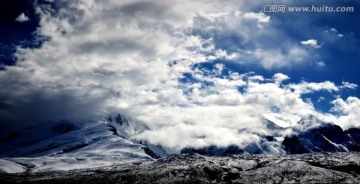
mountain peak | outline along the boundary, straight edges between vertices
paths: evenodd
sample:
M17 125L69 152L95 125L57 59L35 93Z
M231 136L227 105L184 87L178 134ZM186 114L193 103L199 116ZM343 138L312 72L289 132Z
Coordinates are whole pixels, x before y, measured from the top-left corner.
M36 165L40 162L48 162L50 163L38 167L34 170L65 170L77 168L87 168L112 165L115 160L118 163L149 160L160 157L157 151L164 155L162 148L147 143L142 145L142 141L134 140L133 137L148 129L145 125L120 114L113 116L109 116L99 121L94 121L82 122L67 120L55 121L43 123L27 128L3 130L4 136L0 136L0 156L5 157L10 157L20 163ZM22 160L21 157L26 157L30 159ZM82 162L73 161L81 158Z
M282 144L285 151L289 153L294 153L296 154L314 152L341 152L356 151L360 151L360 140L358 135L360 135L360 129L358 130L356 129L348 131L344 131L340 126L330 123L325 123L320 121L316 118L311 118L311 122L317 121L318 124L312 125L312 128L307 127L300 131L299 129L291 135L286 136ZM301 122L310 123L306 120Z
M320 119L316 116L311 114L309 114L300 119L300 120L297 124L293 129L300 132L303 131L316 127L320 126L327 123L327 122L324 121Z

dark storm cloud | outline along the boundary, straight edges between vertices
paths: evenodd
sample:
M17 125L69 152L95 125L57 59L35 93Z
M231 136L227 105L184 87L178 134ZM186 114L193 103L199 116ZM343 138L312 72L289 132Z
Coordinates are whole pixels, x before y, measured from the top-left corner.
M72 119L86 120L93 119L101 119L103 114L102 110L106 110L102 103L105 99L102 97L91 97L85 95L81 96L76 96L64 93L60 94L48 94L43 91L34 91L28 94L15 97L12 95L7 95L1 94L0 97L1 104L0 105L0 127L28 126L49 120Z

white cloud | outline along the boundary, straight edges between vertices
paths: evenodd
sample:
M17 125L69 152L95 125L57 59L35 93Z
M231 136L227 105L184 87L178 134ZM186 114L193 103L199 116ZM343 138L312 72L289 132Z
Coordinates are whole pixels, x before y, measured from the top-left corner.
M301 41L300 43L304 45L313 47L314 48L321 48L321 45L318 45L318 44L317 40L313 39L308 39L310 40Z
M301 94L312 93L318 91L323 90L331 92L335 92L339 90L339 87L334 84L334 83L329 81L325 81L325 82L316 83L312 82L304 82L297 84L289 84L288 86L289 88L294 90L295 93Z
M315 65L319 67L325 67L326 65L324 61L317 61L319 62L315 62Z
M270 16L267 15L261 12L259 13L251 12L247 12L243 15L245 19L254 20L256 20L258 22L258 26L261 27L262 27L262 24L266 24L270 22Z
M355 89L359 86L356 84L343 81L342 82L342 86L341 84L340 88L346 88L354 90Z
M326 98L322 96L318 98L317 102L321 102L325 100L326 100Z
M213 55L211 55L207 56L207 59L210 60L222 59L229 60L236 60L240 58L238 57L240 57L238 53L234 53L228 54L227 51L220 49L219 49L215 51Z
M336 32L338 32L336 28L332 28L328 29L332 32L338 33Z
M25 22L29 20L29 18L23 13L21 13L15 20L15 21L20 22Z
M293 67L297 66L305 61L308 56L308 53L304 50L296 46L294 46L286 49L289 49L284 52L285 51L277 50L266 50L258 49L254 52L252 52L253 56L257 59L258 59L260 64L266 69L270 69L288 67Z
M279 85L282 81L290 79L288 76L281 73L277 73L273 76L275 83L279 83Z
M331 109L332 111L340 113L340 114L336 120L339 125L345 128L358 127L360 126L359 117L360 119L360 99L356 97L352 97L350 96L345 100L338 98L333 101L334 107Z
M256 76L252 76L248 77L248 80L251 81L264 81L265 79L263 76L259 75L254 75Z
M327 30L324 31L326 32L330 32L334 35L337 35L337 37L343 37L344 35L344 34L337 32L339 31L335 28L331 28Z

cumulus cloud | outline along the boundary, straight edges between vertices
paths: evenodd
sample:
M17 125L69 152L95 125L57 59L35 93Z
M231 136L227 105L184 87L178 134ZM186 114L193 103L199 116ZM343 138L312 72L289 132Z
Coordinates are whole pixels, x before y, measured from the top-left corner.
M313 39L308 39L310 40L301 41L300 43L304 45L313 47L314 48L321 48L321 45L318 45L318 44L317 40Z
M269 70L277 68L298 66L305 62L309 54L294 41L277 48L259 46L263 38L269 36L258 24L269 24L270 33L274 33L269 16L264 14L241 9L243 4L238 1L181 2L177 1L119 1L115 0L99 1L84 0L53 2L52 6L43 5L36 8L41 19L37 35L48 38L41 48L17 48L17 64L0 71L0 123L5 124L24 124L61 118L98 119L114 112L120 112L145 123L152 129L138 136L153 143L163 145L169 152L179 152L181 148L192 145L196 146L213 145L225 146L232 144L244 146L253 141L260 140L259 135L269 133L264 124L264 117L278 122L282 126L293 126L304 116L308 114L327 116L318 112L310 102L303 99L301 95L324 90L336 93L341 88L332 82L306 82L285 84L291 76L276 72L273 76L268 77L251 72L240 73L227 66L229 61L238 66L256 63L262 68ZM344 115L330 117L336 120L340 119L350 112L354 99L343 103L340 99L336 101L334 111L343 112ZM342 83L352 89L350 84Z
M265 14L261 12L259 13L252 12L248 12L243 15L243 16L245 19L256 20L258 23L258 27L262 27L264 26L262 25L270 22L270 16L268 16Z
M334 106L331 110L340 114L339 118L337 119L337 123L341 126L345 128L358 127L360 126L359 118L358 115L360 112L360 99L355 97L349 97L345 100L344 100L340 98L335 99L332 103L334 104Z
M25 22L29 20L29 18L23 13L21 13L15 20L15 21L20 22Z
M260 23L269 23L270 21L270 17L263 13L262 12L258 13L250 12L248 12L244 14L244 18L247 19L254 19L258 21Z
M286 52L279 50L267 50L257 49L256 51L252 52L253 56L254 57L259 60L259 63L266 69L270 69L287 67L291 67L298 66L304 62L308 56L308 53L304 50L296 46L293 46L286 51Z
M205 39L193 33L192 29L203 22L195 23L200 17L207 21L216 21L225 15L221 8L228 8L230 12L236 9L239 3L235 7L231 2L224 7L217 1L203 4L194 3L190 4L177 2L171 3L167 1L124 1L120 2L114 1L101 2L93 1L66 1L62 2L54 2L53 6L43 5L36 7L41 19L37 35L50 38L40 49L18 48L17 55L18 61L17 65L0 72L1 78L1 86L5 86L0 95L8 108L4 108L1 112L1 117L12 117L12 121L8 118L1 121L4 125L13 122L34 122L51 118L55 113L42 113L43 106L36 105L39 98L47 107L57 103L60 112L72 106L73 112L61 114L65 118L102 116L106 112L116 109L125 111L131 107L166 104L177 105L187 102L179 86L179 80L185 72L191 70L192 65L206 61L208 55L215 53L213 59L227 57L226 52L214 48L211 39ZM99 110L90 110L86 108L78 107L78 104L91 104L89 108ZM13 115L15 111L19 114L14 120ZM176 63L169 67L171 61ZM60 104L62 96L66 96ZM27 112L31 108L34 112ZM229 54L230 58L236 56Z
M281 73L277 73L273 76L275 83L279 83L278 84L285 80L289 79L289 77L288 76Z

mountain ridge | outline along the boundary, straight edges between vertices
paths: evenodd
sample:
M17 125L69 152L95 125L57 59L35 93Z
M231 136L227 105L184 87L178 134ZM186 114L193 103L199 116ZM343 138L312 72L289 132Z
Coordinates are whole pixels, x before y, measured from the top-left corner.
M14 172L24 172L30 167L31 172L39 172L47 170L66 170L109 166L115 164L134 162L143 162L161 158L170 155L159 145L155 145L145 140L137 140L134 137L149 129L145 124L136 121L120 114L115 114L106 117L99 121L80 122L78 121L62 120L54 122L47 122L31 127L20 129L13 129L5 134L1 132L0 143L1 148L0 153L3 165L0 169L5 172L12 172L7 168L14 168ZM259 137L259 142L251 142L243 146L235 145L224 146L210 145L202 147L193 147L189 146L181 149L181 153L192 154L198 154L210 156L228 156L242 154L265 154L269 153L274 155L285 154L298 154L320 152L341 152L360 151L360 128L353 128L346 130L332 123L324 122L313 116L307 116L300 120L297 126L290 129L277 126L276 123L266 120L264 126L269 129L270 134L262 133L257 134Z

